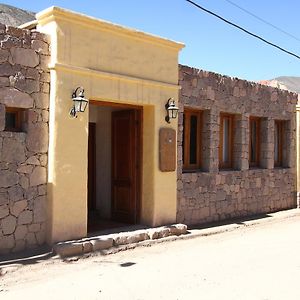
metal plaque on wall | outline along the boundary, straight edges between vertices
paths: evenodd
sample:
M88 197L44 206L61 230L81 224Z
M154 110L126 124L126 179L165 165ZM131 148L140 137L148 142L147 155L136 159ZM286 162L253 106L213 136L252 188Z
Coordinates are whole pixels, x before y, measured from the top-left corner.
M164 172L168 172L175 171L176 169L176 132L174 129L166 128L161 128L159 134L159 165L161 171Z

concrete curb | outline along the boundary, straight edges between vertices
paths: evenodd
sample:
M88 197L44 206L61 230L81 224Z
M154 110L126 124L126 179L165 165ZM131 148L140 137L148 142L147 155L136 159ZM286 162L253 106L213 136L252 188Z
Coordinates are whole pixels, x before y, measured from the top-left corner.
M216 224L212 227L206 228L203 227L198 229L186 229L187 226L183 224L178 224L172 225L172 227L181 226L182 231L179 235L179 232L163 236L163 234L168 226L143 230L139 230L131 232L96 237L92 240L104 241L106 238L107 247L102 247L90 249L92 251L84 251L84 244L87 240L65 242L56 244L53 248L59 256L67 260L72 260L74 256L81 256L85 254L86 256L97 255L107 255L116 253L139 247L149 247L153 245L168 242L179 240L186 240L214 235L237 230L258 225L270 224L277 221L300 217L300 208L272 213L263 216L255 216L258 218L244 221L242 220L235 220L236 223L224 224L220 225ZM131 239L132 237L146 231L149 236L149 238L138 240ZM64 245L72 243L75 245L65 252L57 248L57 245L59 244ZM149 231L160 232L161 236L155 236L150 239ZM120 236L125 236L128 243L119 243L119 244L113 241L123 240ZM118 236L116 239L112 236ZM77 245L81 242L81 246Z
M57 254L62 258L81 255L97 251L112 251L109 249L119 249L117 250L131 248L135 245L145 241L151 241L160 239L165 238L171 236L178 236L187 233L187 226L184 224L175 224L173 225L165 226L156 228L144 229L105 235L98 236L77 240L61 242L54 245L53 250Z

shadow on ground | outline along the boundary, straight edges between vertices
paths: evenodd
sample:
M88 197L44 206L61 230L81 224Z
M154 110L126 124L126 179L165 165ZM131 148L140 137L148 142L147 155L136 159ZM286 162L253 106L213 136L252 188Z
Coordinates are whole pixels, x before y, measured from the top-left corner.
M258 214L260 215L249 216L241 218L235 218L222 221L213 222L193 225L188 226L189 231L190 230L195 229L206 229L214 227L218 227L226 225L234 224L241 225L246 225L245 221L246 222L255 220L259 220L268 218L272 218L272 215L268 214Z
M24 251L20 253L10 254L0 256L0 269L1 271L1 267L5 267L15 265L26 265L35 264L48 259L55 256L55 255L52 251L51 247L45 245L37 249Z

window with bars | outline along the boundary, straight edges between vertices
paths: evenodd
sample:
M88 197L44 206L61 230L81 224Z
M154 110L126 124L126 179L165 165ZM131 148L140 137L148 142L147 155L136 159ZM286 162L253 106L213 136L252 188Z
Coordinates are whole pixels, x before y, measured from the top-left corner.
M274 166L277 167L282 167L283 165L283 146L284 126L284 121L279 120L275 120L274 126Z
M26 120L26 112L24 109L18 108L14 108L6 107L5 120L5 131L18 132L24 131L25 124Z
M233 131L234 121L234 115L221 113L220 116L220 135L219 156L219 168L222 169L228 169L232 168L233 164L233 149L234 135Z
M250 117L249 124L249 166L252 167L258 167L260 162L260 118L256 117Z
M201 141L202 119L202 112L197 110L185 109L183 117L183 170L195 170L201 168Z

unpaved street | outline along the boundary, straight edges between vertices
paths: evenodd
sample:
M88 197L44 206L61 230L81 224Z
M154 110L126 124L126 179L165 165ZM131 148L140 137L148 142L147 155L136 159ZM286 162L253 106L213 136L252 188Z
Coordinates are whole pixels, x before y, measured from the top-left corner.
M293 218L237 230L212 236L160 244L145 248L140 248L108 256L95 256L68 263L55 260L50 260L25 266L12 270L0 278L0 299L152 299L236 299L240 300L257 299L300 300L300 216Z

